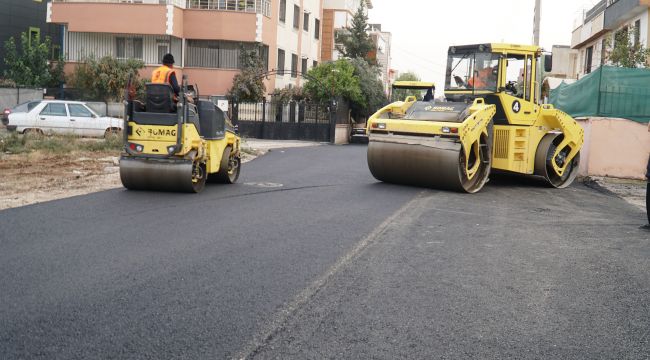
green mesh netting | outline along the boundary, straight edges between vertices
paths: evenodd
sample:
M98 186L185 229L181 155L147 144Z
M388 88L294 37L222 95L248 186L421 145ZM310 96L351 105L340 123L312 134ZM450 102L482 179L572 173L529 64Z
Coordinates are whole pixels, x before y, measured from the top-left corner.
M604 66L582 78L573 84L567 84L563 83L558 87L550 92L549 102L558 108L574 117L584 117L593 116L623 118L642 123L650 123L650 69L634 69Z

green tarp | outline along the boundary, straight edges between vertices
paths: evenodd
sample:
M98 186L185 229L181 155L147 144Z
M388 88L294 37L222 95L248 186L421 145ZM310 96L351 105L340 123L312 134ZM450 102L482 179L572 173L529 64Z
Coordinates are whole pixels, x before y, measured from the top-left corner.
M558 87L550 92L550 103L574 117L587 117L591 116L623 118L643 123L650 123L650 69L635 69L603 66L572 84L563 83Z

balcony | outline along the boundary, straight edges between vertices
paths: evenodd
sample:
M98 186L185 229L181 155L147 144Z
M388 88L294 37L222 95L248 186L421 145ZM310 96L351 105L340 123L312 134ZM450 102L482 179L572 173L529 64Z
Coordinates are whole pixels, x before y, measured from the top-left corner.
M271 17L271 0L53 0L54 3L83 3L128 4L151 5L172 5L182 9L192 9L209 10L230 11L262 14L267 17Z
M604 24L607 29L615 29L617 28L627 21L647 10L650 5L650 0L608 0L608 5L605 11L605 15Z
M605 13L601 9L600 13L590 14L589 20L586 20L583 24L573 31L571 46L574 49L580 48L587 43L596 39L609 31L604 25Z

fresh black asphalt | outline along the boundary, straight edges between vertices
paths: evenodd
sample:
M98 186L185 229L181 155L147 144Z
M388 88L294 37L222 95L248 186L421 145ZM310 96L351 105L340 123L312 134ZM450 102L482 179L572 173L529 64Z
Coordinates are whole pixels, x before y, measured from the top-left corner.
M364 146L324 146L272 152L244 166L239 184L227 186L212 185L199 195L114 190L8 210L0 212L0 359L212 359L242 357L287 359L354 358L578 358L645 359L650 357L650 233L638 229L646 214L612 195L579 185L563 190L549 189L534 181L495 177L480 194L470 195L377 183L367 171Z

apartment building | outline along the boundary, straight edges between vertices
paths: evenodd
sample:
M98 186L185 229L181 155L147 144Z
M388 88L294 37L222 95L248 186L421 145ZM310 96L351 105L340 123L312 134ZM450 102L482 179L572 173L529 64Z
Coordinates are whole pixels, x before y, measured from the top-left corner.
M381 24L369 24L369 34L373 42L374 47L368 57L375 60L380 70L379 79L384 85L384 92L389 95L389 89L392 83L390 74L391 66L391 55L392 35L390 32L382 31Z
M53 48L52 59L57 58L61 50L61 27L54 24L46 24L47 3L40 0L3 0L0 9L0 43L0 59L4 59L6 55L4 45L7 40L12 37L16 40L17 44L19 44L21 33L25 32L29 34L30 38L38 37L43 41L47 35L52 39ZM0 77L6 68L4 61L0 61Z
M63 44L67 62L66 71L71 72L75 64L90 56L99 57L134 58L143 60L147 66L140 75L148 78L152 71L161 64L162 55L169 52L175 56L177 72L188 76L190 83L197 84L201 95L225 95L232 85L233 78L239 71L240 48L258 49L268 71L286 67L293 53L300 58L319 62L320 44L314 33L318 29L321 10L320 0L53 0L47 4L47 22L62 25L64 37ZM289 82L282 77L270 76L264 79L269 94L277 87ZM282 64L279 50L285 51L286 59Z
M323 5L322 43L322 51L321 53L322 61L328 61L337 60L341 57L335 47L335 36L336 32L345 28L351 26L353 17L357 11L362 1L364 1L366 11L373 8L372 0L324 0Z
M614 35L621 31L627 32L634 43L641 44L646 47L650 47L648 35L650 29L649 14L650 0L602 0L586 12L577 27L573 32L571 47L578 52L571 55L569 67L571 72L579 78L591 72L606 63L607 53L614 44Z
M291 86L302 86L305 80L301 75L306 73L321 61L321 20L323 16L323 5L322 0L279 0L277 31L276 69L285 70L285 74L279 74L275 76L275 88L279 89Z

